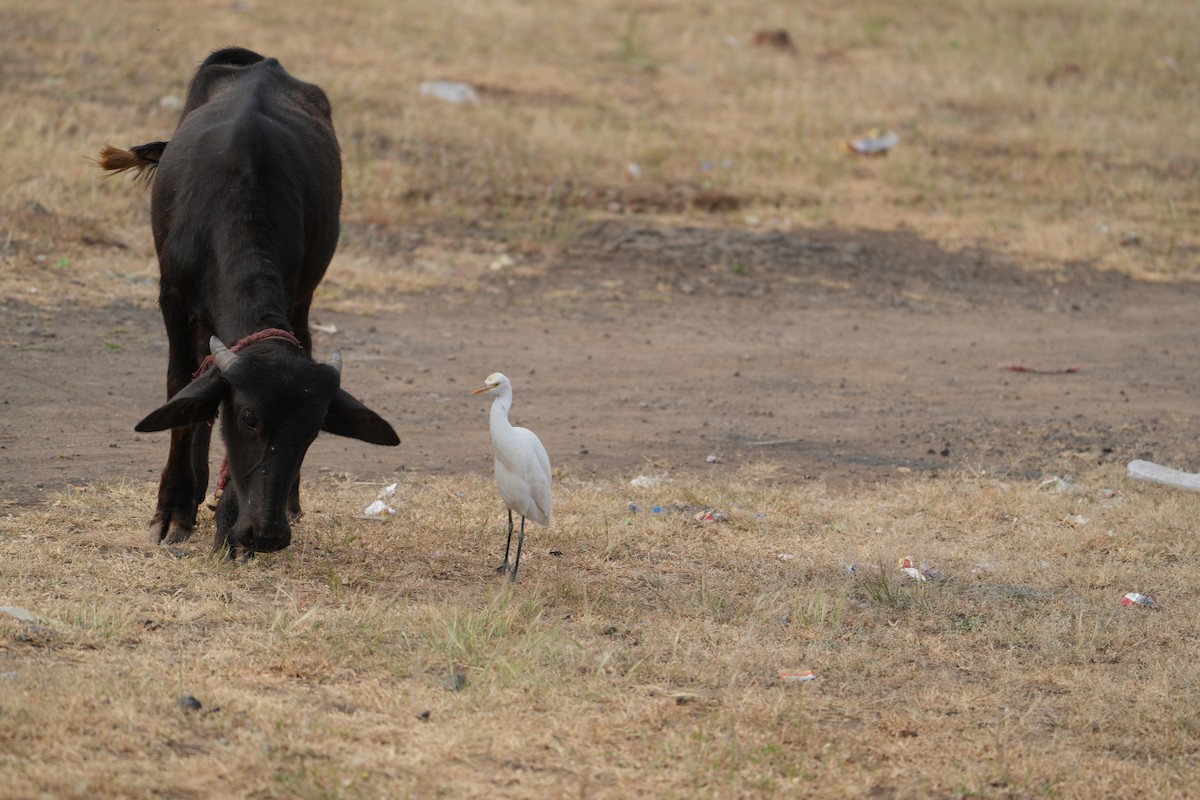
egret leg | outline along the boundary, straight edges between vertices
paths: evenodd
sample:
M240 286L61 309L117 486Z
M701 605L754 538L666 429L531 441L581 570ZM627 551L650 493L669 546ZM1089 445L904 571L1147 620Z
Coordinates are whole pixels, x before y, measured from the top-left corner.
M509 554L514 526L511 508L508 511L508 535L505 552L504 561L500 566L496 568L496 572L501 575L507 574L509 569Z
M518 540L518 546L512 571L510 578L512 582L516 582L517 571L519 567L519 563L525 532L525 517L522 515L520 532Z

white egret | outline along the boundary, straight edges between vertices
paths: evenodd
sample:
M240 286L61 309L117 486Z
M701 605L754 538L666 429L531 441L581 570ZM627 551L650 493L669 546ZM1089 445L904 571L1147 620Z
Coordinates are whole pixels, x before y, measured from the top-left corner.
M548 527L552 517L551 468L547 451L534 433L526 428L512 426L508 418L513 396L512 384L502 373L492 373L484 381L484 385L474 390L472 394L489 394L495 396L490 413L490 431L494 454L494 476L501 496L508 510L508 536L503 564L496 571L503 575L509 571L509 551L514 528L513 511L522 516L518 545L510 576L512 581L516 579L525 531L526 518Z

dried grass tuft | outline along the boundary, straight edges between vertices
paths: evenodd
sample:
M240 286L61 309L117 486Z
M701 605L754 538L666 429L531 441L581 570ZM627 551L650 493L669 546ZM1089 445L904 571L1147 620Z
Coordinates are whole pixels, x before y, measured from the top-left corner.
M1126 481L1111 467L1080 477L1072 494L972 475L908 481L849 492L775 487L760 466L720 483L680 478L643 490L620 481L561 479L556 493L556 528L532 530L517 587L496 578L504 516L494 489L484 478L400 478L393 517L372 521L358 516L379 487L327 477L304 486L306 511L291 549L233 566L206 556L211 522L176 552L144 544L141 533L154 496L150 484L81 486L43 507L0 518L0 603L29 609L47 620L33 625L0 614L0 793L16 796L151 796L168 780L184 794L251 796L646 794L790 795L828 790L931 794L1103 796L1117 787L1148 794L1183 793L1200 743L1197 689L1186 667L1200 656L1193 631L1196 496ZM1123 609L1118 599L1130 590L1156 593L1164 610ZM918 583L895 567L900 554L911 556L931 580ZM784 682L779 671L814 670L808 683Z

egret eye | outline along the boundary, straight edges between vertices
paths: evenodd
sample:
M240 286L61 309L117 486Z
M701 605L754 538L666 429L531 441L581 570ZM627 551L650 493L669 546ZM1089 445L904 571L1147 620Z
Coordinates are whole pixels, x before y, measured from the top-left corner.
M259 421L253 411L245 410L241 416L241 421L244 426L250 429L256 429Z

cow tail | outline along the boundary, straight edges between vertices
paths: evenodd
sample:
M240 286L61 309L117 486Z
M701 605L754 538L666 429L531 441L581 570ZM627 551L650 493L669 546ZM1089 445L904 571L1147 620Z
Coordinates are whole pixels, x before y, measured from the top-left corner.
M152 142L127 149L122 149L107 145L101 150L99 158L96 162L101 169L117 174L130 170L135 170L134 181L150 181L168 142Z

